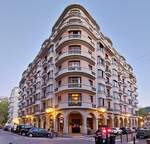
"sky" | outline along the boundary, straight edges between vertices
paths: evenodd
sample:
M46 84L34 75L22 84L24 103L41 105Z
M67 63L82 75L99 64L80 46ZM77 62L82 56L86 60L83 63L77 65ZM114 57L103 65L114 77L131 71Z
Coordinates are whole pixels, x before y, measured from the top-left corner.
M119 53L125 57L128 63L132 65L137 78L138 91L139 95L139 106L150 106L150 83L149 85L150 77L150 55L149 57L150 49L150 15L150 0L123 0L125 1L117 0L12 0L0 0L0 96L9 96L13 87L18 86L23 71L27 68L28 64L32 61L39 51L42 44L44 40L50 36L52 27L66 6L77 3L85 7L87 10L94 18L100 26L101 31L112 40L114 48L116 48Z

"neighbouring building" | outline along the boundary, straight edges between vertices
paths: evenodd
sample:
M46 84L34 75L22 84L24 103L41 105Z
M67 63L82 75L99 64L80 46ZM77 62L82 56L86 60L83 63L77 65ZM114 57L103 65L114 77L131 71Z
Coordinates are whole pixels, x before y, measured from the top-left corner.
M19 102L18 104L19 100L18 101L19 97L19 93L20 91L18 87L14 87L11 92L8 102L9 106L8 107L8 122L7 123L14 125L14 124L18 124L19 123L18 120L18 109L19 107L18 106Z
M99 127L97 126L106 124L111 127L120 127L124 126L133 127L138 125L136 114L138 101L137 98L137 91L136 78L132 67L127 63L125 58L116 51L111 40L101 32L100 28L96 22L83 6L74 4L69 6L65 9L52 28L52 33L50 37L44 41L38 54L33 61L23 73L20 83L21 95L19 99L19 111L20 123L30 123L38 127L47 128L52 128L56 131L66 134L71 133L79 133L86 134L88 130L93 132Z
M6 96L0 96L0 102L4 101L8 101L8 97Z

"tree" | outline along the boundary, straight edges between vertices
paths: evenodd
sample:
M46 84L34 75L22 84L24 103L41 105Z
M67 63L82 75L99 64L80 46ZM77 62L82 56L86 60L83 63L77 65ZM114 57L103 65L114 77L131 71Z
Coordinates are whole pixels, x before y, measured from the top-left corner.
M8 113L8 100L6 99L2 99L0 102L0 125L4 125L7 121Z
M144 108L140 108L138 111L138 115L144 118L146 118L149 113L148 109Z

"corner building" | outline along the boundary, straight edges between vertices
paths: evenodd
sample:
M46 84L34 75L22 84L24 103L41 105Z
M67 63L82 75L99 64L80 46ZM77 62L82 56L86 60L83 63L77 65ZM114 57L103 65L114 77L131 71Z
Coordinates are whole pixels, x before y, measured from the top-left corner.
M126 62L125 58L118 53L113 47L113 45L110 39L102 34L99 26L89 13L80 5L73 4L67 7L63 12L53 27L51 36L43 43L39 53L34 60L23 73L20 83L21 95L19 101L19 111L20 123L30 123L38 127L45 128L52 128L58 132L62 132L65 134L76 133L87 134L87 132L93 133L98 127L100 125L107 125L111 127L120 127L124 126L131 127L137 126L137 120L136 113L138 101L137 100L137 92L136 79L131 66Z

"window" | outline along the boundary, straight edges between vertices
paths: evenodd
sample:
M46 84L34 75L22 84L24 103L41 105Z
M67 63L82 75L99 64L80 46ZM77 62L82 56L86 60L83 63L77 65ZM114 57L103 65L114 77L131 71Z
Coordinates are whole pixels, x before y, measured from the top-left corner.
M72 38L80 38L81 34L81 31L79 30L75 30L67 32L69 33L69 37Z
M82 22L81 19L69 19L69 23L81 23Z
M73 93L69 94L68 98L68 102L69 106L81 106L82 98L80 93Z
M108 109L110 109L111 105L109 100L108 103Z
M61 85L61 79L58 83L59 88Z
M92 66L91 65L87 65L89 66L89 70L92 70Z
M46 93L52 93L53 91L53 84L49 84L51 85L47 86Z
M80 16L81 14L79 10L71 10L69 14L69 15Z
M62 67L61 64L58 68L58 71L60 71Z
M68 82L69 83L81 83L81 77L69 77Z
M110 96L110 89L106 89L106 95L109 96Z
M105 106L105 99L103 98L99 98L98 101L98 106L102 107Z
M92 39L89 35L88 38L91 42L92 40Z
M53 77L53 70L52 70L47 73L48 77L48 79L54 78Z
M53 52L54 50L54 45L50 45L49 50L48 48L48 52L49 54Z
M112 69L112 75L117 76L118 76L118 74L116 70L114 69Z
M98 77L100 78L104 78L104 71L100 69L98 69Z
M116 80L113 80L113 87L118 87L118 84Z
M97 58L97 64L100 65L104 65L104 59L102 59L99 55Z
M106 65L106 71L109 71L109 67L110 66Z
M93 96L90 96L90 100L92 104L93 102Z
M113 96L115 99L119 99L119 94L117 92L113 92Z
M115 65L117 65L117 61L114 57L112 60L112 64Z
M61 102L61 96L58 96L58 102Z
M48 62L51 66L53 63L53 57L50 57L49 61Z
M80 55L81 51L81 46L79 45L71 45L70 47L69 45L68 52L71 53L79 53Z
M93 86L93 82L94 81L90 80L89 81L90 86Z
M68 64L69 69L70 68L75 68L73 67L77 68L75 67L80 67L80 61L74 60L76 61L69 61Z
M97 49L103 53L104 51L104 47L99 41L98 46L98 48Z
M105 86L102 84L98 83L98 92L105 92Z
M109 84L110 82L109 77L106 77L106 83Z

